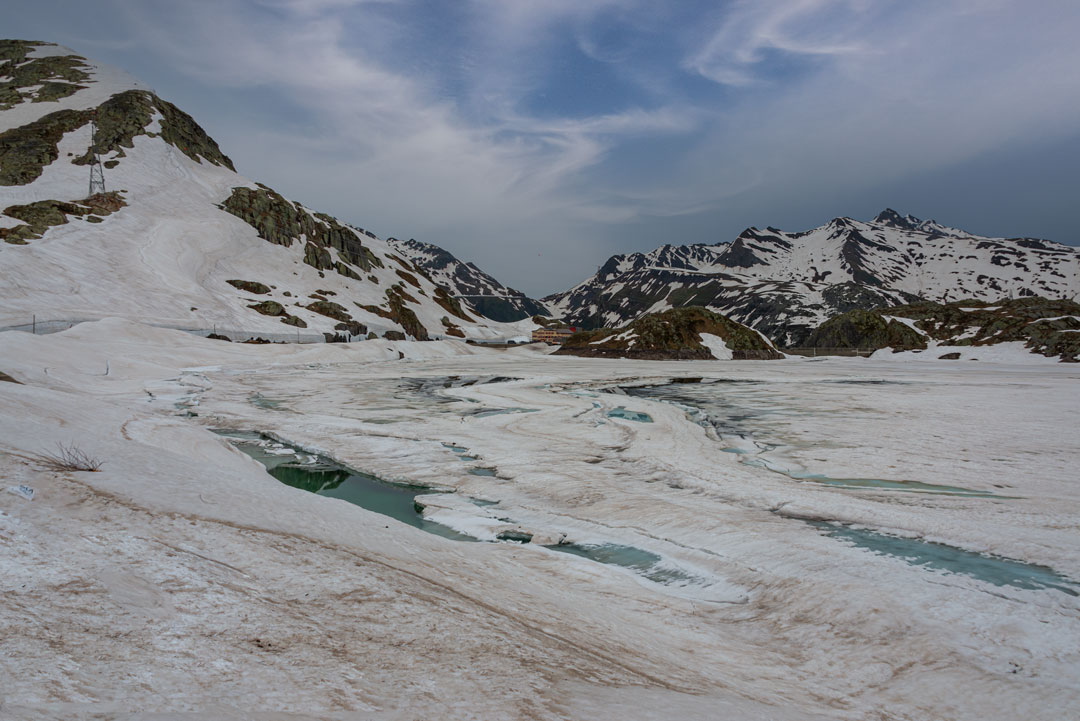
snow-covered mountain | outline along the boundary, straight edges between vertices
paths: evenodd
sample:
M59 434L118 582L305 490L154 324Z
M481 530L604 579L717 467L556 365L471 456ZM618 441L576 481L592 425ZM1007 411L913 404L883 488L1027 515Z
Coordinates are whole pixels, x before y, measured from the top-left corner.
M388 242L399 254L427 272L434 281L448 288L455 297L464 300L479 314L496 321L511 322L536 315L548 315L550 311L537 301L514 289L506 286L471 262L463 262L441 247L414 239L404 240L389 237Z
M842 217L807 232L789 233L771 227L764 230L749 228L730 243L664 246L647 253L612 256L592 277L568 291L541 299L570 323L585 326L620 326L642 314L687 305L703 305L763 332L779 345L797 345L827 317L857 308L865 309L897 305L921 299L943 302L966 298L985 300L1038 295L1053 298L1075 298L1080 292L1080 250L1054 242L1029 238L986 238L888 209L867 223Z
M306 208L236 173L231 161L191 117L124 72L101 65L51 43L0 41L0 241L0 327L37 323L39 327L117 316L165 326L268 337L333 334L423 338L440 335L494 338L520 334L522 330L479 317L381 238ZM87 197L90 176L92 124L95 120L106 191Z

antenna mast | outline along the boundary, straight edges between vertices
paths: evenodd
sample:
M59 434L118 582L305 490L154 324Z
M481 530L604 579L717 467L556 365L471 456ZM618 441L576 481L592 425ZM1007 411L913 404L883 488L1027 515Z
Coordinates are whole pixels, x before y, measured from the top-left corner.
M106 193L105 188L103 169L100 159L97 152L97 137L96 116L91 118L92 139L89 151L91 157L90 162L89 196Z

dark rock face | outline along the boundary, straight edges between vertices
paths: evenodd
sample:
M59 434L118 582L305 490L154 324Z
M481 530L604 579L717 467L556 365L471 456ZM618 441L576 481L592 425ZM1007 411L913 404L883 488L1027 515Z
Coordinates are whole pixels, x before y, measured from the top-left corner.
M0 111L9 109L25 101L36 102L56 101L69 96L87 86L77 84L91 82L86 59L76 55L58 56L28 57L32 48L48 45L48 43L7 39L0 42Z
M464 301L479 315L501 322L511 322L523 319L535 314L549 314L543 305L520 292L504 285L472 263L463 262L444 249L432 244L411 239L406 241L390 238L389 242L398 252L407 257L418 270L422 270L434 283L447 288L449 297L457 304ZM459 309L461 313L446 309L465 320L464 309Z
M38 179L45 167L58 159L59 155L58 145L64 134L76 130L90 121L86 111L62 110L45 116L30 123L0 133L0 186L24 185Z
M86 219L90 222L101 222L102 216L106 216L127 205L122 197L116 192L96 194L78 202L68 202L52 200L39 201L24 205L10 206L3 211L4 215L23 221L25 224L7 228L0 228L0 239L11 244L25 244L30 240L39 239L52 227L69 223L68 216Z
M117 157L124 158L124 148L132 149L135 136L150 134L146 131L155 110L162 115L160 137L197 162L204 160L234 170L231 160L221 152L219 147L191 117L173 105L146 91L130 90L115 95L93 110L61 110L24 125L0 133L0 185L22 185L35 181L47 166L59 158L58 144L64 134L85 126L95 117L98 127L97 153L104 155L115 152ZM90 163L90 151L72 161L76 166Z
M389 307L389 317L404 329L407 334L418 340L429 340L428 331L422 324L414 312L404 304L408 297L396 286L386 290Z
M577 332L566 341L556 354L592 357L617 357L658 360L664 359L707 360L715 358L709 349L701 343L700 333L707 333L721 337L736 358L774 359L783 357L756 332L723 316L699 307L685 307L645 316L622 328Z
M303 235L308 239L305 248L304 262L320 270L332 269L343 275L359 280L363 277L357 269L370 270L374 264L382 268L382 263L361 241L357 232L325 214L310 212L298 205L292 203L268 187L260 185L258 189L236 187L220 207L254 227L261 238L275 244L289 247ZM336 249L342 261L335 263L329 248Z
M279 302L268 300L252 305L248 307L263 315L272 316L283 316L287 315L285 309Z
M533 534L529 532L521 530L512 530L504 530L497 533L496 536L499 540L511 541L521 543L530 543L533 537Z
M806 341L806 347L825 348L877 349L890 347L896 350L925 349L927 345L925 338L908 326L895 320L885 320L880 312L856 309L830 319L813 332Z
M458 318L469 322L475 320L464 311L459 300L453 297L443 287L439 286L436 289L434 298L435 302L448 312Z
M949 352L951 353L946 353L939 356L939 359L946 360L958 360L961 356L961 352Z
M233 279L225 281L240 290L255 294L267 294L271 291L270 287L262 283L254 281Z
M1078 362L1080 358L1080 303L1070 300L1054 300L1035 296L1001 301L991 304L984 301L966 300L943 304L923 302L888 309L887 314L913 319L916 327L933 339L949 345L985 346L1005 342L1021 341L1033 352L1050 357L1057 357L1064 362Z
M313 302L306 307L309 310L342 322L347 322L352 321L351 315L347 312L343 306L331 301L319 300Z
M351 336L363 336L367 334L368 330L367 326L356 321L350 321L346 322L342 322L335 325L335 330L341 331L350 335Z
M747 268L757 265L763 265L767 262L761 259L748 244L746 236L753 237L754 233L753 229L748 229L727 247L720 257L725 266L736 268Z
M890 347L897 351L928 348L928 339L944 345L965 346L982 346L1019 341L1034 352L1066 362L1077 362L1080 357L1080 303L1068 300L1055 300L1038 297L1024 297L990 304L985 301L965 300L944 304L923 301L874 311L853 310L828 320L809 336L805 347L878 349ZM941 359L959 359L959 352L942 354ZM895 318L906 318L914 321L915 330Z
M287 314L286 313L285 316L281 318L281 322L288 325L300 328L306 328L308 327L306 322L298 317Z
M98 154L103 155L116 151L123 158L123 148L133 149L135 136L150 134L146 129L156 111L162 115L160 137L196 162L207 161L215 165L221 165L235 171L232 161L222 153L216 142L196 123L192 117L172 104L146 91L130 90L115 95L97 108L96 113ZM88 154L76 160L74 164L87 164L91 159Z

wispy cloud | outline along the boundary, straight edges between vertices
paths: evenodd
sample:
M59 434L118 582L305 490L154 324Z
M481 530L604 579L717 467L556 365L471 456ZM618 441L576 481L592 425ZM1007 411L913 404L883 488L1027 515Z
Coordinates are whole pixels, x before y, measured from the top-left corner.
M1080 123L1080 54L1072 34L1080 24L1080 5L1071 0L793 0L657 3L641 0L462 0L453 4L410 0L254 0L113 2L72 13L64 39L77 36L88 17L98 23L82 44L154 59L198 86L237 96L265 113L230 113L198 99L184 109L208 121L241 170L303 201L385 234L419 237L442 244L533 292L568 285L605 254L655 242L658 228L671 227L686 235L664 240L722 240L749 223L802 223L852 211L852 198L1005 151L1020 158L1024 144L1076 137ZM42 28L55 28L60 0L39 0ZM942 218L962 225L960 211ZM158 77L145 78L167 94Z
M758 67L774 52L805 56L829 56L861 54L869 51L865 30L869 20L880 6L861 0L779 0L775 2L740 0L721 12L716 29L704 44L685 59L685 67L717 82L738 87L766 80L769 76Z

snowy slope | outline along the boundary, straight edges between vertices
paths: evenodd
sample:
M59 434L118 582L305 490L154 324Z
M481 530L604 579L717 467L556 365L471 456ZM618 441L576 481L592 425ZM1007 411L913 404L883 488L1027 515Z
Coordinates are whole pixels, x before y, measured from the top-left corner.
M1053 298L1073 298L1080 292L1080 250L1047 240L988 238L886 210L868 223L840 217L821 227L800 233L749 228L732 242L713 245L663 246L648 253L612 256L595 275L571 290L542 299L569 321L581 325L618 326L645 313L686 305L703 305L758 329L782 345L798 344L813 327L832 315L858 307L869 308L900 304L920 298L942 302L966 298L992 301L1000 298L1037 295Z
M75 56L66 67L26 71L43 57L74 55L55 45L28 46L7 40L0 50L12 62L0 66L0 82L30 78L0 115L0 232L6 242L0 244L0 327L50 321L79 321L115 316L185 329L228 330L244 335L321 337L325 333L402 333L411 337L451 335L496 339L520 334L516 328L476 316L381 239L286 200L233 171L231 163L188 115L154 96L147 87L124 73ZM62 204L87 197L89 165L77 164L92 142L88 110L98 109L98 142L107 188L126 204L110 214ZM33 101L43 75L65 97L39 103ZM278 315L266 315L249 307L270 300L263 308ZM245 291L226 281L248 281Z
M480 314L491 319L501 321L517 321L537 314L548 315L549 311L539 302L512 288L506 286L471 262L463 262L441 247L414 239L404 240L389 238L388 242L399 254L427 272L434 281L448 288L456 298L465 300Z

